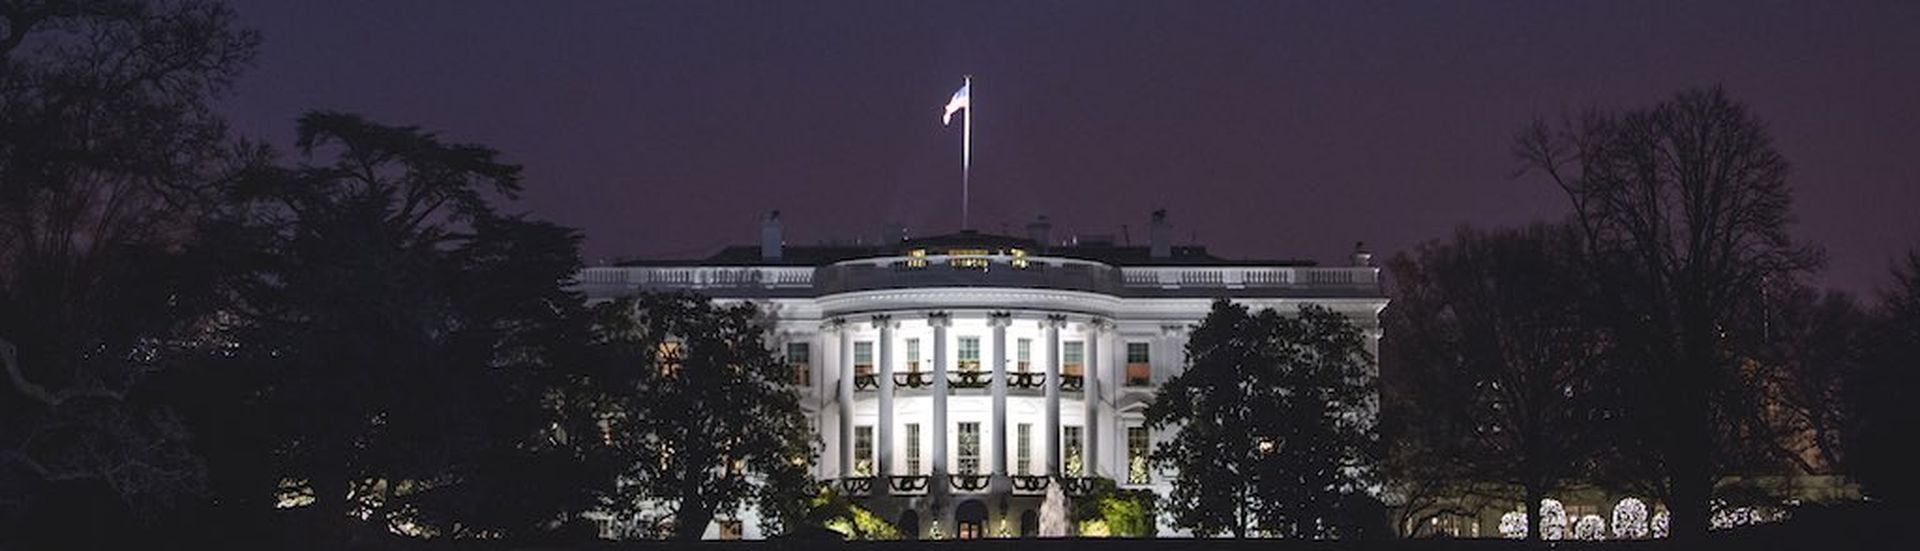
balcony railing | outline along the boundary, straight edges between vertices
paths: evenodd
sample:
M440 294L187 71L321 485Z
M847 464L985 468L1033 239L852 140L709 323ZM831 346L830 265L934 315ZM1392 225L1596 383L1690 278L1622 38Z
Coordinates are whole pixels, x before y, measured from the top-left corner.
M1008 384L1010 388L1019 389L1038 389L1043 387L1045 383L1045 374L1033 372L1018 372L1009 374L1009 379Z
M576 286L593 297L624 295L636 290L688 290L723 296L816 296L843 292L916 287L1009 287L1075 290L1125 296L1154 296L1206 294L1219 289L1255 290L1247 294L1293 295L1326 292L1337 294L1378 292L1378 268L1369 267L1255 266L1193 266L1117 267L1097 262L1069 258L993 256L979 257L928 256L924 257L879 257L847 261L824 267L792 266L609 266L588 268L579 273Z
M960 371L949 374L949 382L955 389L976 389L988 387L991 382L991 373L979 371Z
M1039 493L1044 492L1050 483L1050 477L1039 475L1017 475L1011 477L1011 485L1014 492L1019 493Z
M911 389L916 389L931 386L933 382L933 374L928 372L910 371L908 372L894 373L895 384L900 387Z
M990 481L990 476L985 474L955 474L950 476L950 485L955 491L964 492L979 492L984 491L988 488Z
M1127 363L1125 369L1125 385L1133 387L1148 386L1151 384L1151 364L1142 362Z
M925 475L891 476L890 489L897 494L913 494L926 492L932 477Z
M1062 391L1075 392L1081 392L1084 388L1085 377L1080 375L1069 375L1063 374L1061 377L1060 386Z
M854 375L854 385L856 391L868 391L878 389L878 380L876 375L868 373L866 374L858 374Z
M843 478L838 481L841 491L847 495L858 496L865 496L871 494L875 481L875 477L859 477Z

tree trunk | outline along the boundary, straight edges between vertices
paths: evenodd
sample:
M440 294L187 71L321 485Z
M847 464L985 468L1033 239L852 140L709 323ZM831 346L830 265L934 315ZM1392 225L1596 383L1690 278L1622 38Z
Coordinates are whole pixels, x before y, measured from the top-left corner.
M1705 537L1709 527L1710 501L1714 484L1712 453L1716 443L1708 401L1712 394L1712 370L1718 369L1709 344L1698 338L1689 340L1676 391L1670 398L1678 414L1674 420L1674 436L1667 448L1671 490L1669 536L1678 541L1697 541ZM1709 326L1692 332L1711 331Z
M683 502L682 506L675 518L675 532L674 539L686 541L697 541L703 537L707 527L715 517L715 513L711 507L700 504L694 504L688 500Z
M1532 541L1539 541L1543 539L1541 511L1541 504L1545 497L1545 490L1543 486L1537 483L1530 483L1525 486L1523 493L1525 494L1523 507L1526 512L1526 539Z

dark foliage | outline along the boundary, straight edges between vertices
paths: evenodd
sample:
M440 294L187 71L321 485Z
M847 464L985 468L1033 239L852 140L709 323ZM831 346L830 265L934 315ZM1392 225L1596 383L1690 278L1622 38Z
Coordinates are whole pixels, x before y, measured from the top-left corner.
M1395 280L1395 300L1383 315L1384 344L1395 361L1389 394L1396 439L1423 452L1395 463L1400 478L1461 477L1429 481L1458 499L1471 492L1490 490L1523 505L1529 516L1528 537L1540 539L1540 501L1568 481L1589 477L1608 435L1617 400L1605 365L1608 343L1605 331L1589 323L1581 311L1591 299L1590 280L1580 266L1577 236L1564 227L1537 225L1523 229L1482 232L1463 227L1451 242L1423 244L1414 255L1397 256L1388 267ZM1479 481L1498 483L1493 489L1475 486ZM1507 494L1502 488L1519 489L1520 495Z
M1362 333L1341 315L1323 307L1305 305L1293 316L1282 316L1269 309L1252 314L1246 306L1221 300L1192 332L1187 345L1188 369L1163 384L1146 414L1150 427L1175 430L1174 436L1154 449L1153 462L1179 471L1164 507L1176 524L1204 535L1264 533L1284 537L1315 538L1343 536L1334 527L1347 523L1349 498L1369 490L1377 453L1373 425L1377 409L1372 356L1366 350Z
M1774 149L1763 122L1720 89L1686 91L1651 107L1613 112L1592 111L1555 129L1539 122L1519 134L1514 149L1527 170L1543 174L1568 194L1583 241L1586 269L1599 277L1600 300L1587 313L1608 329L1621 364L1637 370L1620 379L1641 385L1622 396L1643 397L1624 409L1637 425L1628 434L1644 436L1646 445L1621 445L1621 449L1649 451L1633 471L1661 487L1673 514L1672 534L1685 540L1705 535L1713 486L1722 472L1740 467L1745 452L1738 445L1759 417L1754 384L1741 368L1755 353L1738 333L1760 329L1752 314L1763 310L1768 286L1790 280L1819 263L1816 251L1793 242L1788 234L1791 200L1786 159Z

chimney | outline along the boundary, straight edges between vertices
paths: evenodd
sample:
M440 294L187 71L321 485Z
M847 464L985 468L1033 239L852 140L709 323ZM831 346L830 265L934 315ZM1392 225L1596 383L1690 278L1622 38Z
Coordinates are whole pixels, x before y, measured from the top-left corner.
M1167 213L1164 208L1156 210L1152 213L1149 231L1150 245L1150 257L1156 259L1171 258L1171 225L1167 220Z
M1351 256L1351 262L1353 267L1373 267L1372 256L1365 245L1364 241L1356 242L1354 250Z
M775 210L768 213L761 224L761 260L778 260L782 259L783 241L783 234L779 211Z
M1027 226L1027 234L1029 239L1035 242L1036 246L1042 251L1049 249L1051 245L1051 231L1052 225L1046 215L1040 215L1036 221L1030 222Z

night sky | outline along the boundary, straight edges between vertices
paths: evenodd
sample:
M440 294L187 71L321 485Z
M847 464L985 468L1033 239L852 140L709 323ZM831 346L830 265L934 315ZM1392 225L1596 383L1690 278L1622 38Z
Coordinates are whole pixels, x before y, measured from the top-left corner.
M439 130L448 139L492 145L526 168L525 211L584 230L589 263L617 257L702 257L724 245L757 243L759 215L784 210L789 244L876 236L891 222L922 236L960 227L960 131L939 125L940 108L967 73L975 76L974 228L1017 234L1038 213L1054 219L1057 234L1129 234L1142 244L1150 210L1168 208L1181 244L1194 238L1227 257L1302 257L1338 264L1360 239L1382 256L1449 234L1459 223L1494 226L1565 216L1567 203L1556 187L1532 177L1514 178L1511 135L1530 119L1588 106L1643 106L1687 87L1721 84L1769 121L1777 145L1795 165L1797 235L1828 248L1829 266L1815 282L1868 293L1885 284L1891 259L1920 240L1920 2L1388 2L1379 4L1023 2L294 2L240 2L241 17L264 34L263 53L224 105L242 134L286 145L299 113L321 107Z

